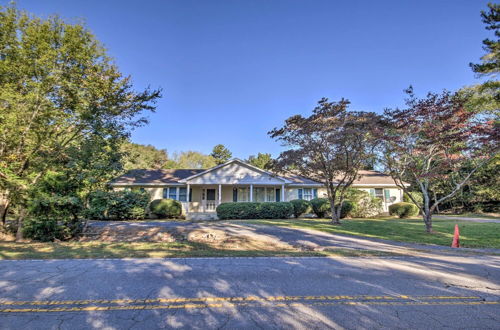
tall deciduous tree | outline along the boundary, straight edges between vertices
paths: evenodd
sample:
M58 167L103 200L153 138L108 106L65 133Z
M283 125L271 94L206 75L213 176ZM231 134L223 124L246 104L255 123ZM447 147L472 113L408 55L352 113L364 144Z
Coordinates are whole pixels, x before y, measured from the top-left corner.
M107 55L104 48L84 26L67 24L58 17L40 19L19 10L13 6L0 7L0 203L0 211L5 212L8 205L15 202L21 210L18 222L21 226L26 213L26 204L29 190L36 186L39 179L54 166L61 169L61 164L97 167L94 162L80 160L72 163L72 159L79 150L84 153L93 149L88 160L116 151L116 141L126 138L130 130L147 122L140 113L155 110L154 103L160 95L160 90L134 92L130 78L123 76Z
M167 151L164 149L158 149L151 145L145 145L128 142L126 142L121 146L121 150L123 153L123 169L126 171L134 169L159 169L163 168L167 165L169 161Z
M384 114L387 121L386 130L381 138L384 142L384 164L399 187L404 190L420 209L422 213L427 232L432 232L432 215L438 205L455 195L477 170L486 164L498 151L499 130L494 121L486 114L466 110L465 105L467 101L462 94L446 92L439 94L429 93L425 99L418 99L414 94L412 88L408 88L407 109L387 109ZM406 180L415 183L423 195L423 204L416 201L407 187L402 183ZM450 183L447 191L443 191L443 179ZM433 194L438 188L441 194L439 198L433 200Z
M218 165L223 164L230 160L232 158L232 154L230 150L223 145L219 144L215 146L214 147L210 156L214 159L216 164Z
M374 132L379 125L380 117L374 113L364 112L348 111L349 100L342 99L338 102L330 102L324 97L318 103L311 116L305 117L298 115L288 118L283 127L269 131L269 135L291 148L281 153L275 163L277 171L291 171L321 182L325 185L331 205L332 222L339 225L341 207L348 189L359 176L358 172L365 164L365 160L373 156L372 152L375 145Z
M271 168L273 164L273 160L271 154L267 153L262 153L258 152L257 156L253 155L249 156L248 160L247 161L248 163L259 168L264 169L266 170Z
M202 153L195 151L186 151L178 154L174 152L172 159L167 163L166 168L171 168L194 169L204 169L212 167L216 165L215 161L210 155L206 155Z

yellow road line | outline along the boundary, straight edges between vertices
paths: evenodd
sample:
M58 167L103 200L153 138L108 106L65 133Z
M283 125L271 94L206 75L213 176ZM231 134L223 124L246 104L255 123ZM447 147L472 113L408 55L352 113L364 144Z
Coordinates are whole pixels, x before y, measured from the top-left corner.
M189 298L165 298L143 299L104 299L72 300L50 301L0 301L0 305L34 305L78 305L101 304L114 304L153 303L172 303L195 302L227 302L250 301L285 301L308 300L355 300L359 299L372 300L384 300L407 299L419 300L440 299L480 299L480 297L472 296L409 296L405 295L395 296L378 296L362 295L352 296L342 295L332 296L326 295L324 296L281 296L259 297L255 296L241 297L211 297Z
M76 307L49 308L9 309L0 309L0 313L38 313L61 312L103 311L143 310L172 309L192 309L215 308L242 307L268 308L295 307L306 305L323 306L343 305L358 306L368 305L409 306L439 306L461 305L465 306L478 305L496 305L500 303L496 301L429 301L425 302L419 301L399 301L395 302L369 301L362 302L360 301L337 301L333 302L278 303L256 304L251 302L206 304L161 305L143 305L121 306L98 306Z

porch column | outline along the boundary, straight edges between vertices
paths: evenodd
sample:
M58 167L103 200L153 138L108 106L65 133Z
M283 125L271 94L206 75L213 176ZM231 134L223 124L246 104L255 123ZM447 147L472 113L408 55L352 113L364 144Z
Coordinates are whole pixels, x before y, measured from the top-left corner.
M219 184L218 187L218 203L220 206L221 202L221 195L222 191L221 188L221 184Z
M282 185L281 188L281 201L285 202L285 185Z
M250 187L250 202L253 202L253 184L251 184Z
M190 184L187 184L187 196L186 211L186 215L189 212L190 200L189 201L190 193Z

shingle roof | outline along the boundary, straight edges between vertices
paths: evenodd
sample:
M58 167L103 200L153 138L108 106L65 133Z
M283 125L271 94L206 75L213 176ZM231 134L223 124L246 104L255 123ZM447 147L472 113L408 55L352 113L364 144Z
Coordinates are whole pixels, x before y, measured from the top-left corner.
M111 184L137 184L141 183L146 184L169 184L176 183L180 180L204 171L204 169L158 169L154 170L142 169L138 169L134 170L131 170L124 174L111 181Z
M378 171L370 170L360 170L359 173L361 176L358 180L354 181L353 184L362 185L366 184L367 185L383 184L386 185L395 185L395 183L391 176Z

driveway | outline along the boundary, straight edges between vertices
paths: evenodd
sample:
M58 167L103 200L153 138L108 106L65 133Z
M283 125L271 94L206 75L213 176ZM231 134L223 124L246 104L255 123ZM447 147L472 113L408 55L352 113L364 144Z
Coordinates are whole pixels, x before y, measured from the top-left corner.
M412 329L460 328L500 329L500 257L494 256L463 257L435 255L431 257L353 258L229 258L159 259L0 261L0 329L161 329L165 328L184 329L377 329L383 328Z

